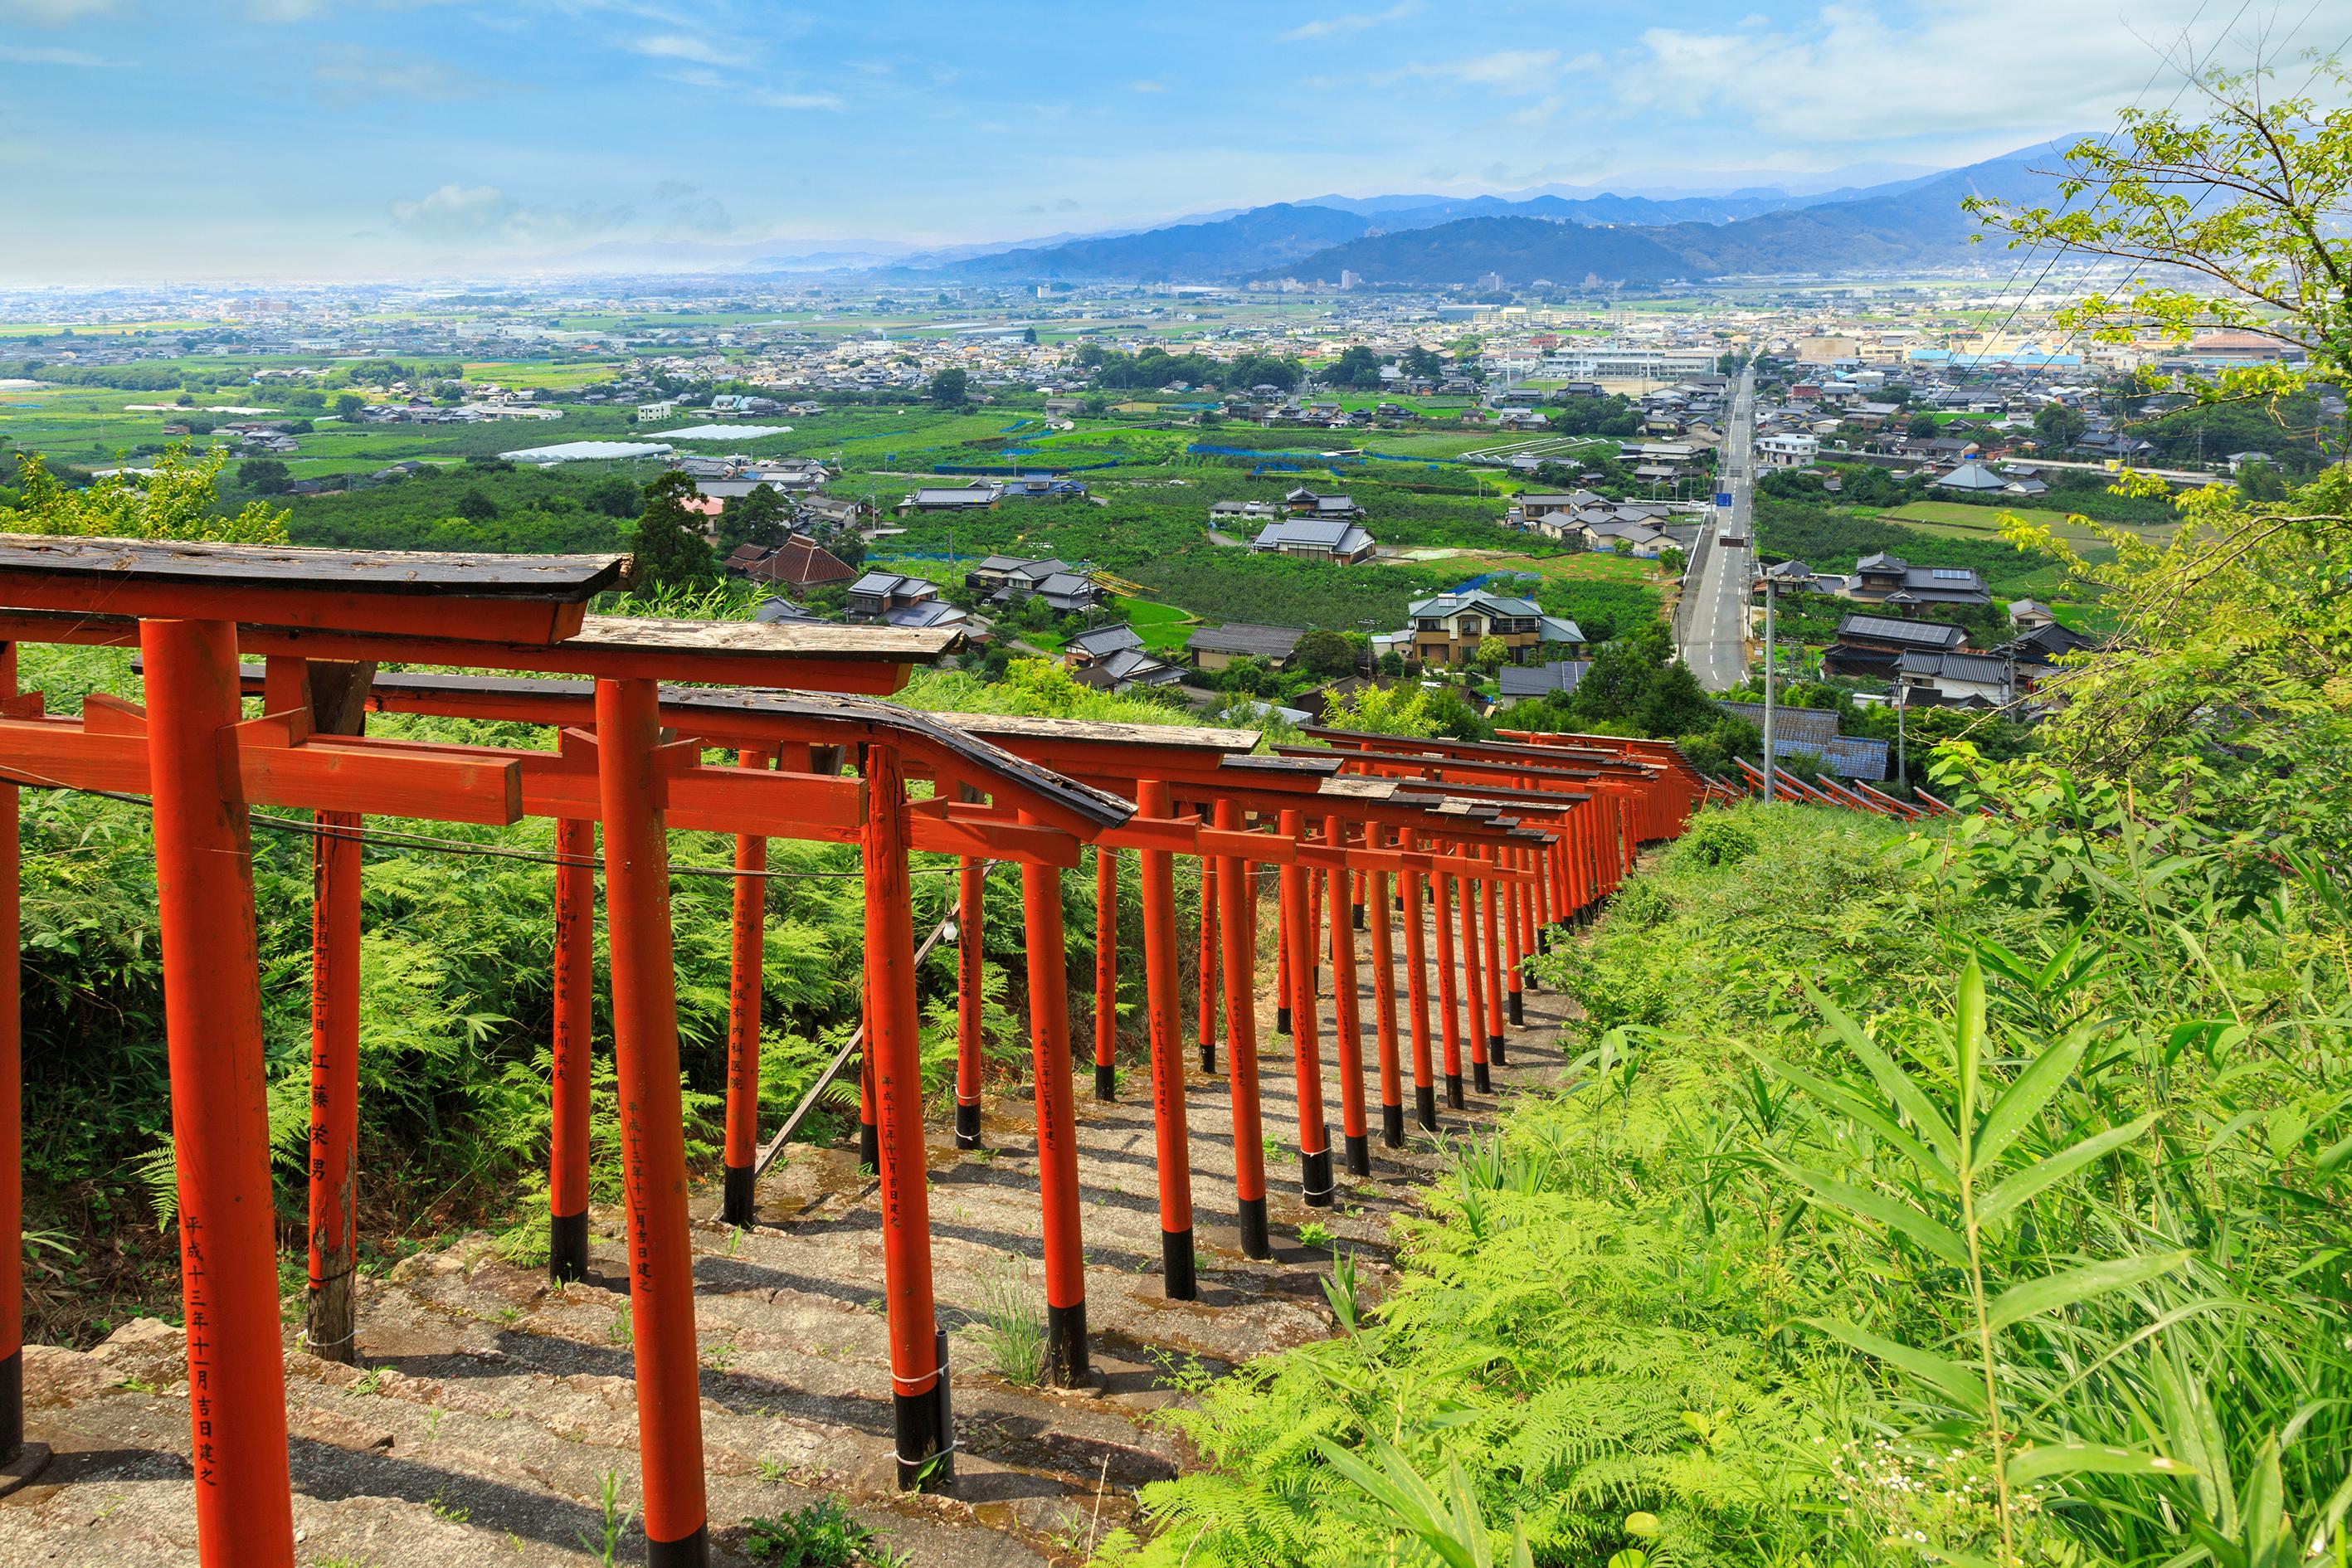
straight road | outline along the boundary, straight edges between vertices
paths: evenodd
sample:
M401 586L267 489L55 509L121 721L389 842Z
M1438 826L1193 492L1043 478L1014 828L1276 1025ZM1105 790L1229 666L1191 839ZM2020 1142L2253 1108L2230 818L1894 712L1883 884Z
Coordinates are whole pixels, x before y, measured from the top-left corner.
M1745 367L1734 395L1719 469L1718 490L1727 490L1733 499L1727 512L1719 509L1707 524L1710 541L1697 580L1686 589L1693 602L1682 626L1678 653L1707 691L1722 691L1740 683L1748 674L1745 646L1753 570L1751 522L1754 463L1754 371ZM1727 539L1748 542L1744 545L1727 545Z

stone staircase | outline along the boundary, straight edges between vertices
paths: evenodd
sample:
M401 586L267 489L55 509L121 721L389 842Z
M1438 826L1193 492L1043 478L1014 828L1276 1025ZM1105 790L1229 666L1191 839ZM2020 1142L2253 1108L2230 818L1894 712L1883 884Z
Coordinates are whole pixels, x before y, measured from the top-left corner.
M1234 1224L1231 1130L1224 1076L1201 1074L1187 1025L1188 1107L1202 1292L1194 1303L1163 1300L1148 1070L1139 1041L1122 1048L1122 1100L1094 1102L1083 1058L1076 1068L1088 1314L1097 1386L1074 1393L1013 1385L994 1377L972 1325L991 1282L1023 1270L1043 1310L1034 1124L1025 1083L986 1106L984 1152L956 1151L941 1117L929 1157L940 1322L950 1331L958 1479L952 1498L895 1489L877 1184L856 1169L854 1147L794 1146L761 1184L761 1226L740 1233L716 1223L716 1188L696 1196L698 1319L714 1561L745 1564L743 1521L836 1497L917 1564L994 1565L1082 1561L1089 1540L1132 1517L1134 1489L1188 1463L1181 1442L1150 1417L1177 1397L1173 1374L1222 1369L1332 1331L1320 1285L1335 1246L1356 1256L1370 1294L1386 1280L1391 1225L1439 1156L1423 1134L1395 1152L1380 1146L1368 958L1359 956L1375 1176L1344 1183L1332 1210L1299 1203L1290 1040L1272 1033L1271 975L1261 976L1261 1079L1276 1258L1245 1261ZM287 1367L299 1562L322 1568L420 1568L425 1564L601 1563L609 1477L625 1510L637 1493L636 1431L619 1211L595 1213L592 1277L565 1288L500 1260L485 1237L412 1258L361 1290L360 1366L325 1363L289 1343ZM115 1568L195 1564L184 1366L179 1330L142 1320L89 1352L27 1349L28 1431L56 1454L37 1480L0 1501L0 1564L101 1564ZM1496 1091L1559 1080L1563 1004L1530 991ZM1326 1107L1338 1163L1339 1100L1328 994L1321 1003ZM1489 1123L1496 1100L1473 1094L1467 1112L1440 1111L1448 1135ZM643 1540L631 1520L610 1561L642 1562ZM1297 1228L1310 1218L1333 1235L1329 1247L1301 1244Z

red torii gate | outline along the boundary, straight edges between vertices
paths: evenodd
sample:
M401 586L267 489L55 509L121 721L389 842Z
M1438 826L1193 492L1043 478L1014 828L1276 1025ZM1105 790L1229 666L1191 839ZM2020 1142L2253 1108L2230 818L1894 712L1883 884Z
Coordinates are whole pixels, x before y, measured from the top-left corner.
M1009 836L1010 818L968 805L979 760L1025 751L1127 790L1150 815L1116 826L1107 813L1095 824L1098 854L1137 847L1146 868L1146 943L1167 1293L1176 1300L1196 1296L1175 984L1172 854L1218 847L1222 841L1173 813L1166 773L1185 795L1249 806L1268 822L1305 803L1325 825L1378 818L1435 826L1453 838L1496 838L1499 830L1393 788L1332 780L1333 760L1291 764L1234 756L1257 738L1249 732L953 714L928 715L820 693L662 689L658 714L685 747L732 747L749 756L806 742L817 752L870 733L916 732L901 750L907 776L931 779L940 793L911 809L913 847L967 851L960 903L967 953L975 952L981 915L971 850L1023 860L1029 951L1056 973L1030 975L1048 1290L1055 1381L1077 1383L1087 1366L1066 1029L1058 963L1059 874L1076 856L1038 852ZM373 710L561 726L593 717L590 689L582 683L443 675L376 677L365 701ZM1234 1079L1244 1250L1269 1257L1255 1089L1255 1049L1237 1040L1234 1056L1254 1069ZM752 1149L756 1142L756 1062L730 1049L727 1152L729 1220L750 1223ZM551 1184L551 1195L577 1241L551 1258L558 1278L576 1278L585 1258L585 1105L570 1138L559 1124L554 1169L580 1172L574 1183ZM758 952L757 928L738 900L730 1045L758 1039L757 969L746 976L740 955ZM977 1141L977 1017L961 1008L958 1137ZM1328 1200L1328 1158L1318 1115L1301 1118L1309 1202ZM1229 847L1281 865L1312 854L1298 833L1268 837L1234 831ZM740 862L760 852L753 822L677 814L672 826L737 828ZM1370 1173L1360 1093L1344 1097L1351 1171ZM1299 1050L1302 1092L1319 1096L1320 1070L1310 1038ZM1382 1078L1391 1144L1402 1142L1392 1069ZM1095 793L1037 766L1030 788L1046 780L1085 796ZM559 976L558 1012L586 1016L585 996L571 1004ZM1384 1068L1394 1063L1392 1009L1385 1009ZM870 1091L862 1147L878 1144ZM1242 965L1240 1018L1249 1019L1249 965ZM996 837L940 840L950 825ZM249 668L243 678L248 690L266 690L268 674Z
M145 658L146 709L94 698L79 721L44 716L37 694L0 702L0 775L14 784L141 790L152 794L179 1184L199 1551L205 1562L291 1565L293 1547L263 1080L249 807L256 801L334 812L513 822L530 795L604 822L616 1051L624 1101L625 1180L649 1561L697 1564L708 1560L669 934L666 811L698 783L732 806L756 773L706 768L661 743L656 677L808 681L859 690L895 690L909 662L935 658L955 641L945 634L624 621L586 624L585 601L620 579L624 558L411 555L6 536L0 552L0 637L27 640L139 646ZM314 734L307 707L242 719L236 659L241 649L277 657L561 669L594 676L595 732L554 753L514 754ZM886 1154L886 1223L926 1234L911 951L904 897L868 900L868 942L884 973L872 990L878 1048L894 1087ZM870 885L903 889L910 823L895 748L875 745L857 806ZM902 1460L910 1435L940 1451L936 1363L925 1385L897 1389ZM20 1131L13 1115L0 1126L0 1253L16 1256ZM900 1339L931 1338L927 1269L922 1279L891 1281L895 1374ZM10 1289L0 1305L10 1393L21 1390L19 1297ZM339 1013L341 973L329 966L320 1013ZM7 1048L0 1082L16 1089L16 1051ZM16 865L8 856L0 894L15 894ZM330 1109L346 1097L332 1086L313 1095ZM14 1047L16 1019L9 1008L1 1046Z

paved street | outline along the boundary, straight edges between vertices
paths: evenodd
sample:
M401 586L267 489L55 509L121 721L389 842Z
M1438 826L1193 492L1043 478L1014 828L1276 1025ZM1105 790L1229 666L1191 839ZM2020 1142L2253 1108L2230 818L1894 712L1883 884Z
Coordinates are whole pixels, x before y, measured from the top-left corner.
M1706 689L1719 692L1741 682L1748 673L1744 646L1752 569L1752 548L1725 548L1726 536L1750 541L1753 462L1754 372L1745 368L1734 396L1722 458L1719 489L1729 489L1733 499L1728 526L1717 520L1707 524L1713 538L1697 580L1689 589L1694 600L1678 650Z

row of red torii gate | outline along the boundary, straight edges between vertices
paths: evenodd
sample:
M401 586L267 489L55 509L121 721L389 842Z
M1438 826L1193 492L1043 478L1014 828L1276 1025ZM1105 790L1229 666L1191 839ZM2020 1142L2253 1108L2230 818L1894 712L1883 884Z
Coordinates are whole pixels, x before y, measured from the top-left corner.
M22 1394L18 788L108 789L152 798L179 1209L196 1523L203 1563L290 1568L294 1559L250 835L253 806L309 810L316 853L308 1343L324 1356L352 1356L362 820L370 816L503 826L538 816L557 825L550 1268L562 1280L587 1268L591 976L595 878L604 885L648 1563L698 1565L709 1558L667 854L672 829L733 835L737 868L722 1215L753 1222L765 840L856 843L864 874L863 1155L879 1175L897 1459L906 1486L953 1484L944 1341L934 1321L909 855L958 856L961 994L953 1135L968 1148L981 1140L980 933L985 868L1012 862L1021 878L1052 1378L1081 1380L1087 1363L1061 876L1097 850L1096 1093L1110 1095L1117 852L1139 854L1150 1079L1167 1294L1195 1294L1174 861L1200 861L1196 1037L1203 1069L1214 1072L1222 1001L1243 1250L1269 1257L1255 1031L1260 879L1276 878L1276 1028L1292 1036L1302 1200L1328 1205L1335 1184L1314 996L1330 963L1345 1168L1369 1174L1371 1140L1352 931L1369 931L1381 1139L1391 1148L1484 1079L1519 1016L1523 959L1613 889L1643 843L1676 835L1711 788L1665 743L1531 733L1472 743L1317 731L1318 745L1261 751L1252 731L915 712L877 700L957 647L956 632L588 616L588 602L625 581L626 557L383 553L0 535L0 1466L29 1467ZM144 704L91 695L78 718L50 714L16 679L19 643L136 647ZM362 734L367 710L511 721L552 731L544 747L457 745Z

